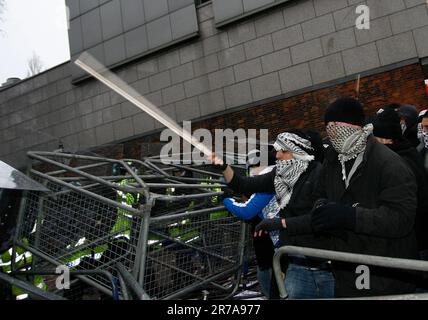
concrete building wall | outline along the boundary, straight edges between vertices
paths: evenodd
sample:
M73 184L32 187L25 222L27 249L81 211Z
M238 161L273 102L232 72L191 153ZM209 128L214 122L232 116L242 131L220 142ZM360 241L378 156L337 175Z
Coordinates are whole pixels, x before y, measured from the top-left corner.
M428 56L428 8L425 0L370 0L366 1L344 0L300 0L291 1L222 28L216 28L212 4L200 7L197 12L200 37L150 56L115 70L121 77L177 121L205 119L253 106L260 106L325 87L334 92L336 84L354 79L358 73L363 76L416 63ZM161 125L95 80L91 79L73 86L71 65L67 63L0 92L0 159L20 167L24 164L26 150L54 150L60 138L69 151L84 150L102 145L111 144L151 134L162 127ZM369 5L371 12L371 30L357 30L355 26L355 7L361 3ZM385 78L391 90L395 90L397 84L394 79Z
M74 61L83 52L88 51L101 62L108 67L114 67L159 50L160 49L180 42L197 35L198 29L195 4L194 0L89 0L66 0L67 5L70 10L70 27L69 32L71 61ZM74 82L85 77L85 72L77 67L73 67L72 72Z

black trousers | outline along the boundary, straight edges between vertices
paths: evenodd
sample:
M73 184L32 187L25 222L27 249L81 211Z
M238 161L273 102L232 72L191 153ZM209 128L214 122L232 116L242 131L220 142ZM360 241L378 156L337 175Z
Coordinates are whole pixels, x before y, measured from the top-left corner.
M249 222L251 227L250 228L257 264L258 267L261 271L271 269L273 268L273 257L275 252L275 248L269 235L270 234L263 234L262 236L254 237L255 226L262 220L260 217L255 217ZM274 299L279 298L279 293L274 274L272 269L271 288L270 299Z

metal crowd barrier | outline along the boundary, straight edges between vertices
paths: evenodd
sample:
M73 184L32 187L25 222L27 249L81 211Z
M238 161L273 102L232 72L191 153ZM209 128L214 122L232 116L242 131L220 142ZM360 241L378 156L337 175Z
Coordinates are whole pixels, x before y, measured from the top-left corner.
M221 199L225 185L219 180L220 174L208 170L203 166L164 165L159 158L117 160L99 157L51 152L29 152L30 164L27 174L49 189L51 193L25 192L22 200L12 254L12 274L31 275L34 270L51 270L56 267L65 265L72 270L73 279L72 284L79 283L92 288L108 296L114 295L114 283L105 273L111 274L117 282L119 299L154 299L193 298L201 288L209 288L218 293L218 297L231 295L237 288L238 276L245 260L248 232L247 225L229 214L222 205ZM73 295L72 290L57 290L51 277L44 278L48 292L71 299L80 299L81 295ZM18 250L24 250L32 254L31 267L17 263ZM114 165L122 167L120 174L112 174Z
M281 299L286 299L288 295L286 291L285 285L281 269L280 260L283 255L296 255L322 259L367 265L389 268L428 272L428 262L426 261L393 258L387 257L350 253L293 246L283 246L274 253L273 264L274 273ZM403 300L410 299L428 299L428 293L422 293L420 294L398 295L390 296L374 297L350 298L344 300L352 300L356 299L369 300L395 300L399 299Z

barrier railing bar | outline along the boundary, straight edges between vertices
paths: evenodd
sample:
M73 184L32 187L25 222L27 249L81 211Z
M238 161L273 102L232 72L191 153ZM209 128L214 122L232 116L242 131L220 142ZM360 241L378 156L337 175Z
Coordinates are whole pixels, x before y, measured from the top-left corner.
M273 267L276 280L280 294L280 298L286 299L287 295L284 282L281 275L280 259L282 255L286 254L289 255L302 255L315 258L361 264L398 269L428 272L428 261L424 261L405 259L377 256L351 253L317 249L303 247L289 246L283 246L275 252L273 260Z

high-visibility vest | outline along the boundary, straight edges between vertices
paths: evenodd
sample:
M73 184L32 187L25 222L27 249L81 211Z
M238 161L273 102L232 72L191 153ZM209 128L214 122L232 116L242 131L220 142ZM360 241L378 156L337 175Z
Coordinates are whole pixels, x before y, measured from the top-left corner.
M19 247L16 247L16 265L19 267L32 262L32 254ZM11 272L12 248L11 248L0 255L0 264L1 268L4 273L9 273ZM40 275L36 275L34 278L33 285L43 290L47 290L47 286L44 281L43 277ZM12 294L15 298L26 293L26 292L15 286L12 286ZM21 241L26 244L28 244L28 239L22 239Z

